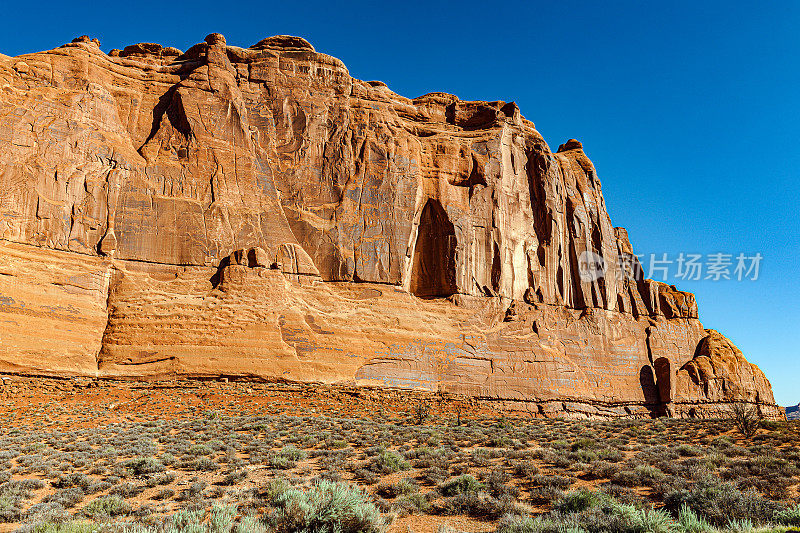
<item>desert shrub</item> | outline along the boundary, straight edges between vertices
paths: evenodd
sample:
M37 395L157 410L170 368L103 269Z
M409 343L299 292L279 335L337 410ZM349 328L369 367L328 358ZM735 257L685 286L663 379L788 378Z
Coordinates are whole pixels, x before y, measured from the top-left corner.
M205 529L201 523L204 518L205 513L201 510L184 509L166 518L164 522L165 530L173 533L204 533Z
M495 498L487 494L474 492L465 492L444 499L439 510L440 514L453 515L466 515L483 518L496 519L506 514L521 514L523 511L510 497L506 496L499 498Z
M638 465L634 468L634 472L638 479L639 484L649 486L653 485L664 480L666 476L662 471L655 467L648 465Z
M520 490L513 486L507 484L510 480L510 476L502 470L496 469L489 472L482 480L485 486L486 491L495 498L499 498L503 496L509 496L513 498L517 497Z
M751 490L742 492L730 483L722 481L712 477L705 477L684 488L673 491L665 495L664 502L667 509L677 512L685 505L714 526L723 527L731 518L749 519L758 524L768 523L779 508L778 504L765 499L757 493Z
M368 467L371 471L382 474L387 474L397 472L403 470L408 470L412 467L402 456L390 451L383 451L372 458Z
M687 444L681 444L675 448L677 452L680 456L688 457L691 456L698 456L705 455L703 449L698 446Z
M439 486L439 491L443 496L450 497L457 495L471 493L476 493L484 489L484 485L472 476L468 474L465 474L446 482Z
M90 502L83 508L83 513L87 516L96 519L121 516L130 512L130 506L122 497L115 495L101 496Z
M581 478L592 480L597 479L612 479L619 472L619 468L616 464L604 461L598 461L591 464L587 465Z
M506 435L495 435L486 440L486 445L493 448L500 448L512 446L513 442L511 438Z
M515 474L519 477L524 477L529 478L534 476L539 473L539 468L534 462L529 460L524 460L526 461L521 461L513 465L513 470Z
M686 505L683 505L680 510L678 516L678 523L680 526L682 533L715 533L716 529L704 519L696 514L691 508Z
M572 452L568 456L573 462L580 463L591 463L597 461L599 457L597 453L593 451L586 449L579 449L578 451Z
M153 500L158 501L170 499L175 496L175 491L172 489L161 489L150 498Z
M640 505L643 501L641 496L637 492L630 488L621 486L611 483L602 485L601 492L622 503L637 505Z
M202 444L195 444L189 448L186 452L188 455L195 456L207 456L212 454L213 450L209 446Z
M154 457L140 457L127 461L124 465L135 475L141 475L161 472L165 470L164 464Z
M37 523L32 529L35 533L95 533L98 529L96 524L90 521L72 520L65 520L45 521Z
M219 469L219 465L212 459L210 457L202 456L197 459L186 464L185 468L190 471L210 472Z
M166 472L153 477L147 481L147 487L154 487L160 485L167 485L175 481L177 475L173 472Z
M424 471L423 476L425 481L431 484L437 484L442 482L448 479L450 475L449 469L434 466Z
M546 475L540 474L532 477L532 484L537 487L548 487L562 490L566 489L572 485L575 479L569 477L558 475Z
M237 510L235 506L227 505L214 504L211 509L208 525L211 533L230 533L235 523L235 519L237 514Z
M434 449L427 447L421 447L417 449L408 451L404 454L405 458L412 461L413 466L417 468L428 468L437 467L447 469L449 465L449 462L446 451L440 448Z
M730 409L730 415L736 428L744 437L749 439L757 432L762 418L760 413L753 405L742 403L734 403Z
M431 415L431 410L430 405L424 401L420 401L415 405L413 414L414 422L418 425L423 425L428 419Z
M274 520L274 525L277 532L317 531L321 532L330 531L345 533L377 533L383 527L384 523L379 511L364 492L354 486L344 483L332 483L323 481L314 485L306 491L290 488L279 493L271 502L277 510Z
M378 474L369 470L361 468L354 471L353 476L358 480L370 485L377 483L380 478Z
M32 506L26 511L24 519L25 525L22 530L28 529L35 531L39 530L45 523L62 523L68 520L70 515L62 506L56 503L39 503Z
M300 450L292 445L287 445L282 448L278 453L279 456L285 457L294 462L300 461L306 457L306 453Z
M594 439L586 438L582 438L577 440L570 445L570 449L574 452L580 450L591 449L597 447L597 443Z
M611 478L611 482L621 486L628 487L636 487L642 485L641 480L639 474L634 470L622 470L616 472Z
M13 522L18 520L22 514L21 507L24 501L28 499L32 496L32 491L43 488L44 483L37 480L21 480L19 481L9 481L0 485L0 522Z
M476 448L471 452L470 457L470 461L472 465L479 467L484 467L489 466L492 456L490 450L485 448Z
M393 483L388 483L380 484L376 489L377 494L384 498L394 498L401 495L411 494L419 491L418 485L410 478L406 478Z
M124 498L128 498L136 496L140 494L145 490L146 486L128 482L117 485L110 490L110 494L113 494L121 496Z
M53 481L50 483L56 488L60 488L79 487L86 490L92 483L92 479L82 473L71 473L73 474L60 475Z
M597 451L597 455L599 459L613 463L620 462L624 457L623 453L619 450L615 448L603 448Z
M350 452L344 451L338 451L334 452L322 452L319 463L320 468L332 471L342 471L347 465L347 458Z
M431 507L430 501L428 499L424 494L417 492L403 495L396 499L394 503L395 507L408 514L421 513L426 513L430 511Z
M602 500L602 495L598 493L582 488L577 490L566 493L553 503L552 509L557 512L566 514L569 513L580 513L598 505Z
M222 485L229 486L237 484L246 479L248 475L248 471L244 469L239 469L227 473L219 483Z
M343 449L348 447L348 442L343 439L332 439L326 442L327 448L332 449ZM309 442L304 443L309 446L313 443Z
M576 491L559 500L561 507L546 515L535 518L506 516L501 519L498 525L497 533L560 533L564 532L663 533L672 533L675 529L674 521L667 512L650 508L641 509L631 505L620 503L613 499L599 494L592 495L587 491Z
M165 465L170 465L176 462L176 458L172 453L168 452L166 452L160 456L160 462Z
M190 500L199 496L202 492L207 486L206 482L196 481L192 481L178 496L177 500L183 501Z
M41 501L44 503L50 503L57 504L63 508L67 509L73 507L79 503L84 499L85 495L84 491L79 487L68 487L70 488L62 489L46 497Z
M775 522L783 525L800 527L800 505L794 505L794 506L784 509L776 511L774 517Z
M267 533L268 530L265 524L255 515L244 515L235 526L234 533Z

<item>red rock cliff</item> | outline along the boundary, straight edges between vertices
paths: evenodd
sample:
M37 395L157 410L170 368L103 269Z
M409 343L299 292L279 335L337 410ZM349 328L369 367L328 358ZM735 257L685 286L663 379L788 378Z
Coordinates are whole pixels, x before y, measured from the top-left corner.
M658 282L634 279L616 271L618 255L638 266L625 230L612 227L594 167L574 139L553 152L513 102L468 102L446 93L431 93L412 100L396 95L382 83L354 80L340 60L320 53L301 37L270 37L246 49L233 46L214 33L185 52L145 42L106 54L86 37L51 51L0 59L0 370L8 372L143 377L182 375L355 382L448 391L495 399L538 414L709 416L736 400L756 402L767 416L778 416L768 380L725 338L699 324L694 296ZM579 256L587 250L612 260L604 278L586 281L580 277Z

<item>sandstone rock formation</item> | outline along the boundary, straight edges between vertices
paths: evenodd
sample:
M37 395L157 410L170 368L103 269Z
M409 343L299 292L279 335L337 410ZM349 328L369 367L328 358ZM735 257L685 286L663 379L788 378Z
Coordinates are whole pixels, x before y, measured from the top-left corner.
M352 383L446 391L493 399L538 415L605 416L708 416L736 399L758 404L766 416L781 416L765 376L720 334L702 329L693 295L635 275L641 271L625 230L611 225L594 166L574 139L553 151L513 102L474 102L435 92L410 100L394 93L383 83L354 80L340 60L318 52L303 38L276 35L247 48L231 46L216 33L185 52L153 43L136 44L104 54L97 41L85 36L54 50L0 60L0 370L28 374L86 374L106 377L225 376ZM605 277L581 276L580 260L587 250L607 260Z

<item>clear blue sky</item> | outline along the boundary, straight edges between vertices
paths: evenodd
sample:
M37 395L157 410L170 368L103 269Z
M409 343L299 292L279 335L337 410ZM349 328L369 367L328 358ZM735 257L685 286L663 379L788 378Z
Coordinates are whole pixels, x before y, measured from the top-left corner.
M761 253L764 257L758 282L675 282L698 296L701 322L728 335L770 377L778 404L800 403L800 221L798 215L800 152L800 3L794 2L577 2L361 2L194 2L137 2L138 6L102 2L14 2L4 8L6 27L0 35L0 52L11 55L53 48L83 33L101 39L104 51L138 42L154 42L186 49L212 32L224 33L229 43L247 47L264 37L277 34L303 35L319 50L341 58L356 78L384 80L393 90L411 98L434 90L454 93L463 99L514 100L554 148L570 137L578 138L597 167L613 223L627 228L638 253Z

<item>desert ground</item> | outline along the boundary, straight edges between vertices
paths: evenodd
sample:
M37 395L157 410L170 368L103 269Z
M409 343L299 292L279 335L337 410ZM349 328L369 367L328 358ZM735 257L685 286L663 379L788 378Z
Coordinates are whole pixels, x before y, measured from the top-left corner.
M429 393L316 385L191 380L142 382L10 377L3 380L0 440L0 531L71 532L127 531L218 532L488 532L515 533L601 531L637 532L788 531L799 525L800 422L762 422L754 436L745 438L730 420L571 420L534 418L524 413L500 411L492 402Z

